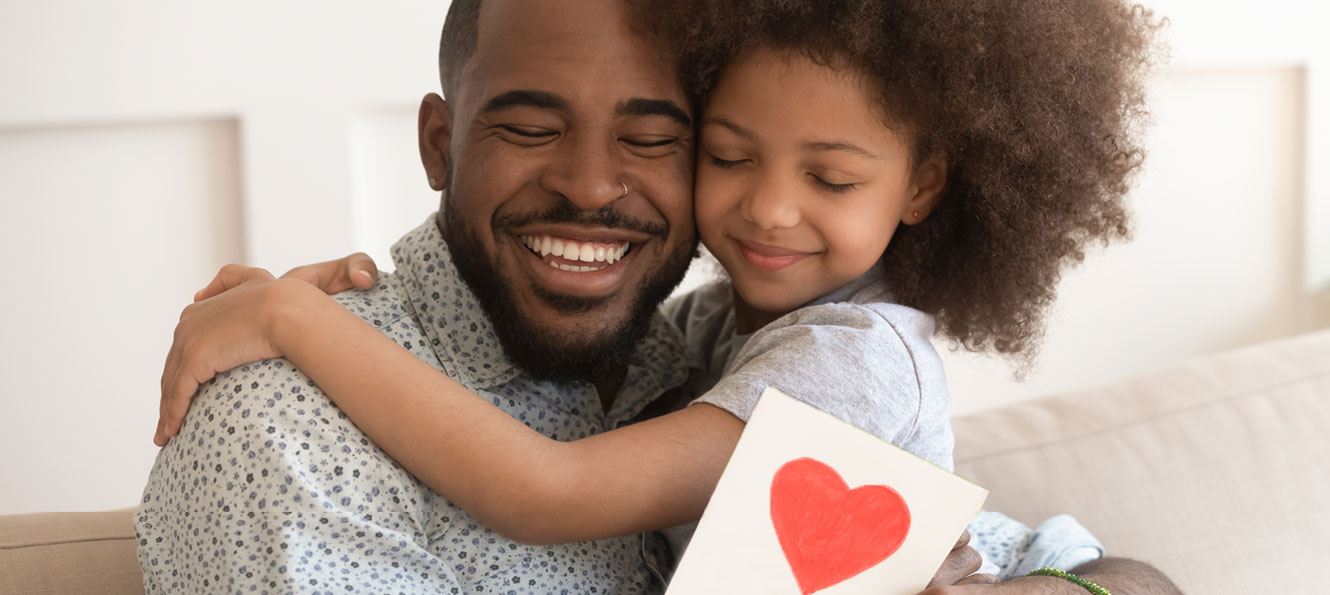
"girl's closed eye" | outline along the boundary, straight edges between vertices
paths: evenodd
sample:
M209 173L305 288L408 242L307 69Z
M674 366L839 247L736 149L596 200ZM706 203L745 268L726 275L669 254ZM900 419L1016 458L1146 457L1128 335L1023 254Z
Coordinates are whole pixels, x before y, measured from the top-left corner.
M846 193L852 191L859 186L859 182L840 181L841 176L837 176L829 174L809 172L807 175L813 181L814 185L822 189L835 193Z
M713 166L725 169L729 169L737 167L749 160L745 159L725 159L713 154L714 155L709 155L709 160Z
M732 169L751 162L751 160L744 151L718 144L710 147L704 147L703 150L707 157L706 162L713 166L722 169Z

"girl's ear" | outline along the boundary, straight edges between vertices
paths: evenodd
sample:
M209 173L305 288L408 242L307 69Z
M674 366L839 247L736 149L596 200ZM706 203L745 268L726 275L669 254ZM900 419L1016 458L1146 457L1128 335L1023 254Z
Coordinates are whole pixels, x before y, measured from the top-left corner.
M947 157L944 153L938 152L931 156L916 168L912 185L913 195L907 203L902 222L909 225L917 225L926 219L941 197L947 181L949 164Z

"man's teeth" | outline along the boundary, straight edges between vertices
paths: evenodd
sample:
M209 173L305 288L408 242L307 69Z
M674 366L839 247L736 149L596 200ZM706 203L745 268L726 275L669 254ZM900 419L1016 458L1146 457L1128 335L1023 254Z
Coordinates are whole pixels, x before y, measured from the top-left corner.
M540 256L552 255L571 261L612 264L623 258L630 247L629 241L613 245L582 242L546 235L541 236L522 236L523 241L528 248ZM566 271L583 272L597 270L601 267L576 266L552 260L551 265Z

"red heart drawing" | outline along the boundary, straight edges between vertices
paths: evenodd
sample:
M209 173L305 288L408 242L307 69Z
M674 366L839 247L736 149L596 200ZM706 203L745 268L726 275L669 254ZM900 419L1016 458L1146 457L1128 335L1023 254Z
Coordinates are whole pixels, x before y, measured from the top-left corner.
M886 485L866 485L851 490L833 467L811 458L800 458L784 464L774 476L771 488L771 516L780 544L803 595L807 595L851 578L885 560L898 550L908 534L911 522L909 508L899 493Z

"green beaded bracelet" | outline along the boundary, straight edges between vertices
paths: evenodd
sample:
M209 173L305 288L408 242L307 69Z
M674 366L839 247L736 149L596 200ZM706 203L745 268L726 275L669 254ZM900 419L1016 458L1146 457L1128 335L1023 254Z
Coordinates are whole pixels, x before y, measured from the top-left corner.
M1026 576L1051 576L1065 579L1084 588L1094 595L1111 595L1108 590L1092 582L1083 579L1075 575L1050 567L1044 567L1031 572Z

